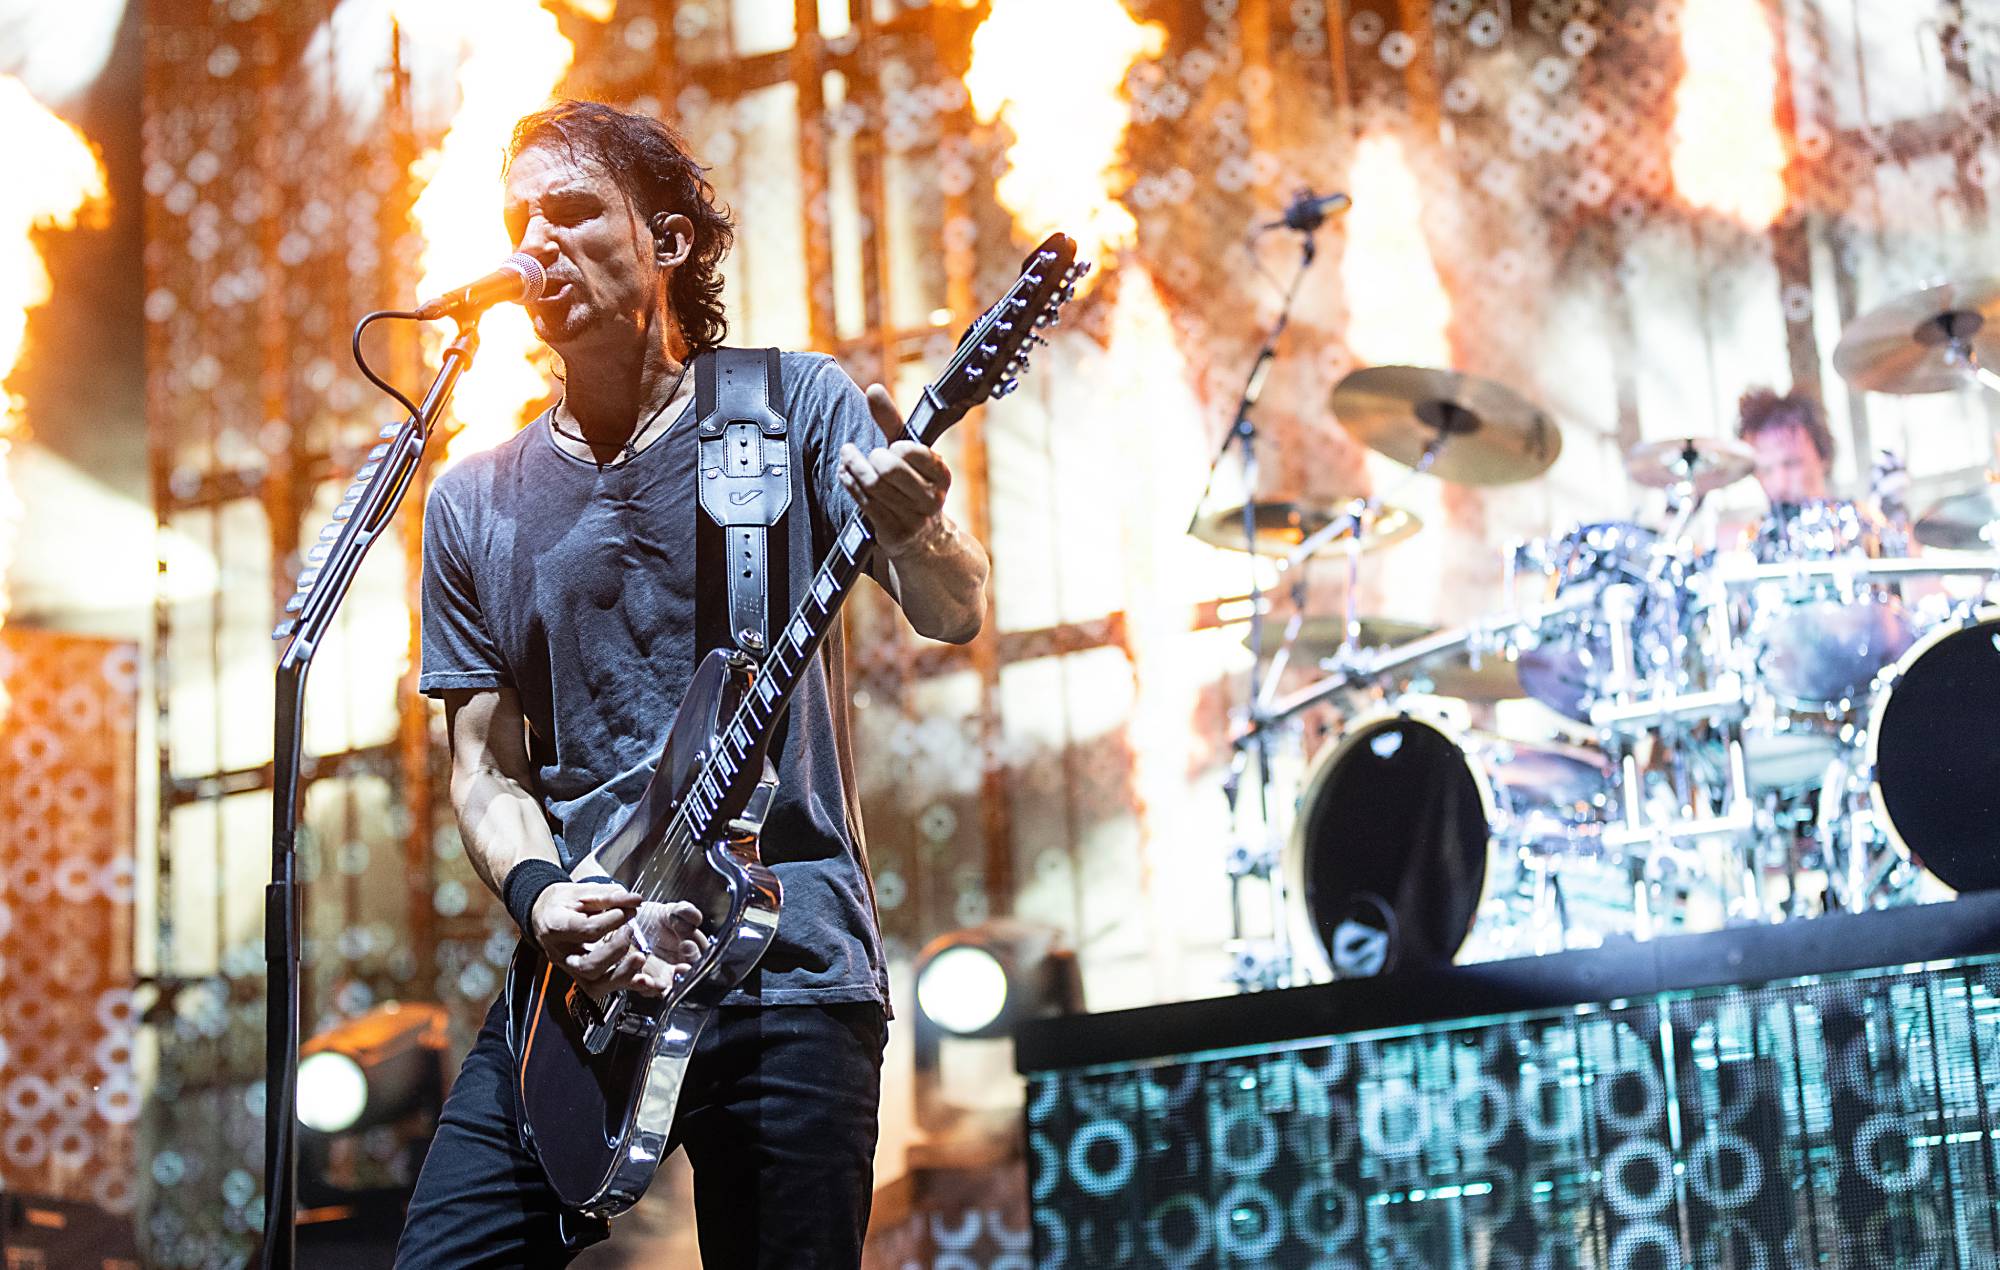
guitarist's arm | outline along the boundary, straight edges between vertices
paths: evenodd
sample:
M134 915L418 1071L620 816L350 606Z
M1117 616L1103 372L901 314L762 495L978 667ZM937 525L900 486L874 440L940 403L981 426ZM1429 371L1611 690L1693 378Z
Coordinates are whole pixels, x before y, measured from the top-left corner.
M527 860L540 860L559 865L559 854L533 790L533 769L526 747L524 717L515 691L505 688L450 690L443 693L451 755L450 796L468 856L476 872L496 896L504 896L508 873ZM532 936L547 956L579 982L594 986L664 992L672 969L642 953L632 938L628 920L639 910L641 897L612 882L573 882L549 885L534 902L531 916ZM597 872L593 859L584 860L573 875L587 877Z
M874 574L897 600L915 630L928 637L951 643L969 643L983 623L989 562L984 548L970 535L959 529L943 509L952 474L935 451L904 437L901 417L885 389L876 384L867 391L868 408L890 444L865 453L851 444L842 447L839 462L840 482L866 515L881 548Z

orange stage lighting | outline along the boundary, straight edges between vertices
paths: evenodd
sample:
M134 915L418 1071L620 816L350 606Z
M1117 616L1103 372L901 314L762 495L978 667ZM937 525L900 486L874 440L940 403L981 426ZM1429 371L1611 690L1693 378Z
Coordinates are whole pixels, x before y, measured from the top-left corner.
M25 403L6 385L23 349L28 311L47 302L53 285L33 236L36 230L72 228L85 210L102 205L107 196L105 172L90 142L77 130L41 105L16 77L0 73L0 131L5 131L17 170L34 177L0 182L0 622L4 622L9 604L5 581L12 564L23 509L8 472L13 442L26 436ZM0 688L0 718L4 718L6 697Z
M1674 95L1674 119L1671 135L1671 170L1677 194L1691 207L1714 212L1752 229L1767 228L1786 208L1786 148L1776 121L1776 44L1764 7L1735 0L1686 0L1680 19L1684 72Z

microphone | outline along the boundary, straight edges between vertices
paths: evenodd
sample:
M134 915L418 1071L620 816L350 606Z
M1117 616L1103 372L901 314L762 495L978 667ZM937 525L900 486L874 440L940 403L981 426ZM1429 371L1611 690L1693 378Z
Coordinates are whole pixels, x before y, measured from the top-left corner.
M432 320L445 317L457 317L480 311L497 303L508 302L531 303L541 299L546 283L545 270L537 260L524 253L516 253L506 258L496 269L468 285L423 302L415 311L419 320Z
M1297 193L1280 218L1266 222L1258 227L1260 232L1281 228L1289 228L1305 232L1316 230L1329 216L1343 214L1351 205L1352 199L1345 193L1334 193L1322 196L1314 195L1309 188L1302 188Z

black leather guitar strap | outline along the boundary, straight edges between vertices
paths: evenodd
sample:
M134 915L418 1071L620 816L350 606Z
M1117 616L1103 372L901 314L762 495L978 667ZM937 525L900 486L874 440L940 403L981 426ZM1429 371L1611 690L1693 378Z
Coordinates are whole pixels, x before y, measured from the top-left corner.
M720 348L699 359L695 366L699 501L704 514L697 517L696 625L700 649L735 648L760 659L768 645L772 596L782 605L790 595L787 511L792 501L793 483L779 350Z

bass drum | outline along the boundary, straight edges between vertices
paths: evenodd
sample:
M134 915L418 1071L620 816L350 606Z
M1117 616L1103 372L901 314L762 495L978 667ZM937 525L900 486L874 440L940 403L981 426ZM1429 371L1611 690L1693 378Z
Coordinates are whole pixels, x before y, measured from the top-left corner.
M1610 812L1611 765L1595 750L1518 742L1460 732L1443 721L1404 712L1359 721L1313 762L1299 810L1287 863L1293 901L1335 977L1364 977L1406 966L1450 962L1462 952L1477 921L1531 920L1533 914L1516 911L1522 859L1563 860L1564 875L1590 872L1600 827ZM1560 914L1566 925L1599 924L1573 904ZM1602 942L1594 931L1577 942Z
M1872 703L1866 757L1873 779L1870 795L1891 843L1946 884L1959 891L2000 888L2000 609L1985 609L1961 622L1937 628L1913 646L1881 679Z

